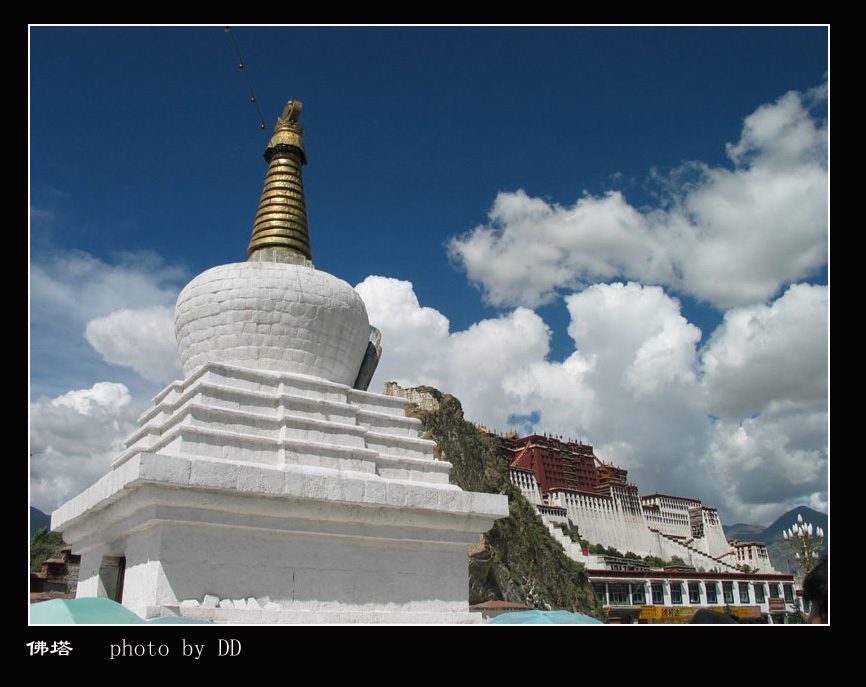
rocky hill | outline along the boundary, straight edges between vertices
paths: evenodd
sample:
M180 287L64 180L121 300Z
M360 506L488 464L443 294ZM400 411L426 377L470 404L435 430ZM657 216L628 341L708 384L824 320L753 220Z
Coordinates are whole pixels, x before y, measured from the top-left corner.
M550 535L540 518L518 490L510 482L508 466L499 451L498 438L483 431L465 419L460 400L431 388L411 390L432 396L438 402L424 406L410 403L407 413L421 419L426 436L437 442L439 457L452 463L451 481L468 491L506 494L509 499L510 517L497 521L470 555L470 603L498 600L521 603L538 608L564 609L603 618L603 611L592 589L584 566L568 558L561 546Z

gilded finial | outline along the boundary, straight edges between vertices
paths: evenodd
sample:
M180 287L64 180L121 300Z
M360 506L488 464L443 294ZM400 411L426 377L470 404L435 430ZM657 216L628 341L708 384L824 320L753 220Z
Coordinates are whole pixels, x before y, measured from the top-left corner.
M285 107L282 114L278 119L277 124L278 127L282 125L290 126L296 124L298 122L302 109L302 104L298 101L290 100Z
M301 168L307 162L303 141L303 128L298 122L302 108L301 102L289 100L278 120L264 156L269 165L247 254L249 259L253 259L254 254L265 249L271 249L279 253L267 252L271 256L282 256L291 259L291 255L299 255L311 261L311 252Z

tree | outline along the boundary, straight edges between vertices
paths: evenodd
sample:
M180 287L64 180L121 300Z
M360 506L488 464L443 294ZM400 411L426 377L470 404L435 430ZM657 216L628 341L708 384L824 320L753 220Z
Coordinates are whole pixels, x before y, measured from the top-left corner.
M652 568L660 569L665 567L666 564L664 560L657 556L651 555L646 555L643 560Z
M39 572L44 562L51 558L57 557L62 549L66 545L60 533L51 532L46 526L37 532L31 541L30 552L30 572Z

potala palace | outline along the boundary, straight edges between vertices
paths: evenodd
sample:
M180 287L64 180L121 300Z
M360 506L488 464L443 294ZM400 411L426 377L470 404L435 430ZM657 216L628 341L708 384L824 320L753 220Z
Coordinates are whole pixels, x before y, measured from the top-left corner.
M511 436L502 439L504 453L509 463L513 482L550 523L572 523L578 527L582 539L643 557L653 555L666 561L677 557L699 570L733 570L746 566L756 572L773 572L765 544L752 542L729 542L726 538L716 509L703 505L699 500L662 494L640 495L637 486L628 483L626 470L604 463L596 457L591 445L536 434L521 438Z
M697 608L727 609L733 615L764 622L786 622L786 615L797 609L797 592L793 577L772 568L765 543L727 540L717 510L695 499L662 494L640 495L637 487L627 481L627 471L601 461L588 444L535 434L521 438L513 435L500 438L504 457L509 463L511 480L531 503L571 558L585 565L596 592L611 619L617 622L687 622ZM581 540L637 555L631 558L592 554L565 534L566 525L578 528ZM640 559L648 556L683 561L684 565L655 569Z
M793 575L773 569L765 543L727 540L717 510L691 498L660 494L641 496L636 486L628 482L627 471L598 459L591 445L540 434L519 437L515 432L503 436L479 426L478 430L496 438L503 460L509 464L510 479L536 511L567 556L583 565L611 623L687 623L699 607L722 611L748 622L782 623L802 605ZM423 412L436 412L440 406L436 391L426 387L404 389L395 382L387 382L384 393L404 398ZM620 555L590 553L586 543L617 551ZM491 615L497 613L497 602L477 609ZM678 561L675 565L660 565L658 561ZM575 541L575 527L581 542Z

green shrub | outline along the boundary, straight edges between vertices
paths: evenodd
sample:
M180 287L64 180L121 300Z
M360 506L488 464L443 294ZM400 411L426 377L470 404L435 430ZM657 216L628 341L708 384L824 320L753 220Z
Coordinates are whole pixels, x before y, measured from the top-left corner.
M60 533L52 532L46 527L41 529L34 535L30 545L30 572L39 572L44 562L49 559L58 557L65 544Z

